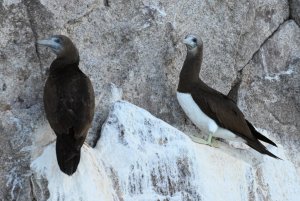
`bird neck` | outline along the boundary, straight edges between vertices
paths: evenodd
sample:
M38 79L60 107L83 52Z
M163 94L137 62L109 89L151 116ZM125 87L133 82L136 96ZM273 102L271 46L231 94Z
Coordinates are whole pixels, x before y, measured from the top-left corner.
M198 47L196 51L195 52L189 51L188 50L187 55L183 65L182 69L180 73L180 77L178 89L183 89L187 87L190 83L198 82L200 80L199 75L201 67L203 55L203 51L202 47Z
M74 58L62 57L57 57L52 63L50 67L50 73L53 72L58 72L68 70L74 70L80 68L78 67L79 63L79 56L76 57L78 58L72 57Z

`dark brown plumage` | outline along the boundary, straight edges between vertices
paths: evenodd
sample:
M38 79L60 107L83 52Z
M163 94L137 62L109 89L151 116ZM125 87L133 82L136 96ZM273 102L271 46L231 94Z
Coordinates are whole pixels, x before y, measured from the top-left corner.
M261 140L276 146L276 144L258 132L245 118L243 114L239 109L235 102L232 99L208 86L199 77L203 54L203 44L200 38L193 35L189 35L190 39L186 42L188 50L186 59L180 74L180 78L177 91L186 94L190 94L193 100L198 106L209 118L213 119L218 126L228 130L245 140L248 145L259 152L275 158L279 158L268 151L264 145L258 140Z
M38 41L38 44L48 46L56 53L57 57L52 63L50 67L50 73L46 82L44 90L44 106L47 118L51 127L57 136L56 149L57 160L61 171L71 176L76 170L80 160L80 150L85 140L89 128L90 128L94 113L94 109L95 105L94 100L94 93L91 81L78 67L79 61L79 55L77 49L68 37L61 35L54 35L50 39Z

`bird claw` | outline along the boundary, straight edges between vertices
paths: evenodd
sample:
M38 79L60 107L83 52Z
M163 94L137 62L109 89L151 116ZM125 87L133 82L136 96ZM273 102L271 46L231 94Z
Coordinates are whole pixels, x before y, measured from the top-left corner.
M219 148L220 147L218 142L219 141L213 138L211 141L212 142L208 145L215 148Z
M192 135L189 135L190 139L194 142L200 144L202 144L217 148L219 147L218 144L217 140L213 138L212 138L211 134L208 139L209 140L206 140L196 137Z

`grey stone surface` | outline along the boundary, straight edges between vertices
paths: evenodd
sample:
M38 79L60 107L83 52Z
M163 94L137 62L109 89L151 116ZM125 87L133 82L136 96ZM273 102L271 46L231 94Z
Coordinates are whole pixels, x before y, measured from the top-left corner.
M290 18L294 19L299 26L300 23L300 1L298 0L289 0L290 10Z
M99 94L95 94L95 111L94 118L92 124L92 128L90 129L86 140L88 144L94 147L101 136L100 137L102 125L105 121L108 114L111 106L114 102L122 99L122 89L117 87L117 86L112 83L108 83L101 87L102 88L101 92L99 89Z
M289 156L297 165L300 174L300 123L300 53L300 28L294 21L290 20L281 25L276 33L266 41L247 66L243 70L244 75L239 94L240 105L248 118L257 126L273 132L275 137L282 143L284 147L289 147Z
M199 130L195 128L180 109L175 96L179 74L185 55L186 50L181 41L185 34L193 32L200 34L204 42L204 60L201 76L209 85L225 93L229 92L238 75L238 71L242 69L243 84L238 97L241 107L249 119L258 126L275 132L283 145L297 147L294 140L299 139L299 115L299 91L297 87L297 76L299 76L297 54L297 25L290 20L288 25L281 26L289 17L289 11L293 10L296 1L268 0L241 1L237 0L223 1L202 1L196 0L179 2L175 1L157 0L149 1L125 0L108 1L98 0L89 0L81 2L74 0L0 0L0 134L0 199L9 200L30 200L32 196L30 183L31 173L29 166L31 156L38 154L32 152L32 146L36 146L36 139L45 133L37 131L46 123L42 102L42 92L48 69L54 56L49 50L36 48L35 41L53 34L65 34L72 38L80 52L81 60L80 67L91 77L97 97L106 94L108 106L111 100L111 89L104 86L108 83L113 83L123 91L123 98L149 111L156 116L189 134L199 134ZM268 53L264 53L267 62L278 61L274 69L270 67L270 76L278 76L280 81L263 79L265 75L252 75L261 71L249 68L259 69L259 53L268 49ZM96 111L95 126L91 129L88 141L92 146L98 135L98 131L107 114L107 107L101 107L102 101ZM275 37L278 31L286 34L279 36L281 44L265 46L270 36ZM280 72L288 70L287 65L294 66L292 75L280 75ZM300 166L298 157L294 154L291 158ZM294 55L281 60L282 53ZM258 93L252 87L252 83L256 84ZM251 96L245 95L249 89ZM268 108L261 113L261 108ZM276 48L280 50L279 57Z
M0 84L1 88L0 97L0 129L1 136L0 145L1 149L0 158L0 199L7 200L29 200L31 196L30 179L27 175L31 175L29 166L30 162L30 150L26 148L31 145L32 132L39 126L39 120L42 116L42 105L41 101L43 77L35 50L34 43L34 36L31 28L26 6L21 3L8 5L10 4L6 1L0 3L0 24L1 28L0 47Z

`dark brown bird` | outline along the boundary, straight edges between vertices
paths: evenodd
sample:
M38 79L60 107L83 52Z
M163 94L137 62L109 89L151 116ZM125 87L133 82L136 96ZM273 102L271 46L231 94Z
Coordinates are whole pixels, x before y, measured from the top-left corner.
M90 80L79 68L79 54L77 49L70 39L68 37L61 35L55 35L45 40L39 40L37 43L51 48L57 56L50 66L50 72L44 88L44 106L47 118L57 137L56 146L56 152L58 164L62 172L68 175L72 175L76 170L80 160L80 150L85 140L93 118L95 105L94 100L94 91Z
M263 141L276 146L276 144L264 136L255 129L250 122L246 120L243 114L233 100L229 97L219 92L208 86L200 79L199 75L203 57L203 43L200 37L193 35L187 35L183 41L187 47L187 55L180 73L180 78L177 93L177 98L181 106L186 114L196 126L209 135L207 142L201 139L191 138L196 142L210 145L212 137L217 137L230 140L243 142L262 154L266 154L277 159L278 157L268 151L264 145L259 140Z

